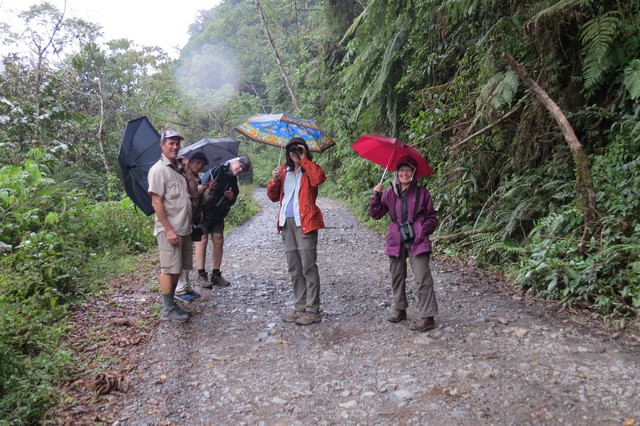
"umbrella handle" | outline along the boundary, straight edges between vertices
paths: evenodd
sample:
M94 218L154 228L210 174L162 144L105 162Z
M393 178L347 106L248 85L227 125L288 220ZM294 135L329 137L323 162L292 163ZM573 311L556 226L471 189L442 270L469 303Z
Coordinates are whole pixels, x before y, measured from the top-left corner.
M288 122L286 122L287 134L290 141L291 138L291 130L290 123ZM282 153L284 149L284 147L282 144L279 156L278 165L279 167L282 163Z
M382 176L380 182L378 183L382 184L384 180L388 170L386 167L385 169Z
M385 177L392 159L393 159L397 145L397 143L394 143L393 148L393 150L390 156L382 176L380 183L382 183Z

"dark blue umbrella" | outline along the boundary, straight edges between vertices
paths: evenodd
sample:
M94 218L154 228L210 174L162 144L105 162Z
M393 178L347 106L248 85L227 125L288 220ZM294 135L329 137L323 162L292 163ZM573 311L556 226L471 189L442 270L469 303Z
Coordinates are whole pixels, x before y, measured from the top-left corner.
M148 171L160 159L162 152L160 146L160 135L153 126L146 116L128 122L124 132L118 160L121 168L125 191L134 203L140 209L148 216L154 213L148 189Z

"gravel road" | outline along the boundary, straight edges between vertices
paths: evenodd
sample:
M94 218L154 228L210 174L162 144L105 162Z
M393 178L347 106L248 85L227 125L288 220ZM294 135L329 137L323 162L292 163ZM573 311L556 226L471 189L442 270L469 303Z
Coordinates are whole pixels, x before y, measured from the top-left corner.
M233 283L229 288L200 289L203 297L187 306L194 314L189 324L162 323L152 317L149 335L133 350L126 352L131 387L126 392L112 393L102 415L115 425L534 425L628 425L640 423L640 345L635 337L604 331L586 317L561 311L556 304L526 299L500 279L469 266L435 255L432 265L440 309L436 330L421 333L410 330L407 322L394 324L384 321L390 310L390 290L387 258L383 254L383 238L364 228L339 202L324 198L318 200L328 228L320 231L319 252L323 322L307 326L282 323L280 316L292 308L292 296L281 239L275 232L276 205L268 201L264 189L255 192L263 210L243 226L226 235L223 275ZM151 292L149 282L128 299L158 306L157 290ZM415 317L415 297L410 294L409 320Z

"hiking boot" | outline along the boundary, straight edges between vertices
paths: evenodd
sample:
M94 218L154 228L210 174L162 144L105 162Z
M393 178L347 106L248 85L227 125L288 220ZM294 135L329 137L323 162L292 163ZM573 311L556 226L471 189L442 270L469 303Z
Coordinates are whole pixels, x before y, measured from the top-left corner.
M180 309L178 305L175 305L172 309L168 310L162 309L160 320L165 321L172 321L185 323L189 321L190 317L185 311Z
M410 329L413 330L422 332L435 329L435 324L434 317L428 317L426 318L422 318L410 325Z
M405 310L394 309L392 315L387 318L387 321L394 323L398 323L402 321L407 319L407 315Z
M192 299L200 298L201 297L200 293L197 292L193 290L188 290L186 294L192 297Z
M192 313L182 308L180 305L176 304L175 303L175 307L179 313L184 314L190 317Z
M319 313L305 312L305 313L295 320L295 323L299 325L308 325L314 323L320 322L322 318L320 314Z
M225 287L230 285L230 282L225 279L220 275L222 274L212 274L210 280L210 281L212 285Z
M293 311L287 314L282 317L282 321L286 323L292 323L296 322L296 320L303 316L305 312L303 311L293 310Z
M197 279L197 285L198 285L203 288L209 289L213 287L213 285L208 279L207 273L203 273L205 274L199 274L198 278Z
M193 296L187 293L183 294L174 294L174 298L185 302L190 302L193 300Z

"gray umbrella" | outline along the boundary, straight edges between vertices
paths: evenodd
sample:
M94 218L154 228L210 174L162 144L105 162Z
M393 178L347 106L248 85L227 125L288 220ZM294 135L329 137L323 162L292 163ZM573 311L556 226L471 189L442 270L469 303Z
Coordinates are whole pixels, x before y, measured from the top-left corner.
M229 160L238 157L238 150L240 142L232 138L227 137L223 138L205 138L198 141L185 147L179 151L179 155L190 159L196 152L202 152L207 158L208 162L207 169L212 168Z

